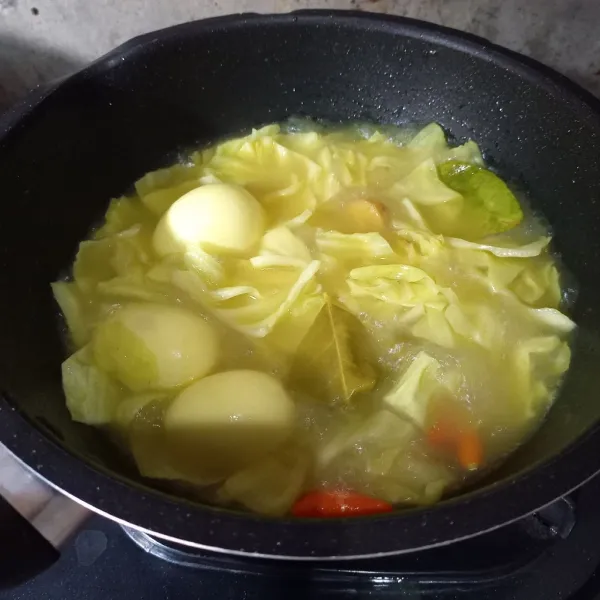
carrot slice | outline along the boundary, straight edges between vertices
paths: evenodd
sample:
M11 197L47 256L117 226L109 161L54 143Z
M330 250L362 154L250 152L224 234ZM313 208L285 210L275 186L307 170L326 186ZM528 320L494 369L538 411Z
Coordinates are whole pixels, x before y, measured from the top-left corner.
M468 425L458 426L458 424L448 419L438 419L427 432L427 440L430 445L445 451L449 451L453 452L462 468L470 471L475 470L481 466L483 462L483 447L481 439L476 430L472 425Z
M458 460L463 468L470 471L475 470L481 466L483 459L483 449L480 437L474 430L467 431L459 436L456 452Z
M428 430L427 435L428 442L432 445L441 447L453 445L455 444L460 433L456 428L454 424L445 419L440 419L434 423L432 427Z
M357 516L388 512L393 509L392 505L384 501L368 496L352 492L340 491L317 490L306 494L295 503L292 509L292 514L297 517L322 518L348 516Z

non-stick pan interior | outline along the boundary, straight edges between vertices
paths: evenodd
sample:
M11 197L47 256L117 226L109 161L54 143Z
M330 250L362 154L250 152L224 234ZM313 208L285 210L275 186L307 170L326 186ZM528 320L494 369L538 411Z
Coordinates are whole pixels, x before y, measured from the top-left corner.
M138 39L60 85L38 105L25 106L17 123L0 138L0 256L2 291L0 298L0 385L14 403L41 427L52 432L73 452L128 478L137 477L95 430L70 422L61 388L60 364L65 355L57 325L57 311L49 286L71 262L79 242L102 215L110 198L126 192L136 178L148 171L168 164L182 151L263 124L299 115L335 121L365 120L384 123L440 123L456 140L475 139L503 176L523 186L555 229L555 245L582 289L573 315L581 326L572 368L561 396L541 431L494 476L503 478L562 450L600 417L600 383L596 335L600 328L600 118L590 107L534 71L490 50L481 51L472 41L446 38L445 34L419 29L416 25L314 15L300 18L280 17L192 24Z

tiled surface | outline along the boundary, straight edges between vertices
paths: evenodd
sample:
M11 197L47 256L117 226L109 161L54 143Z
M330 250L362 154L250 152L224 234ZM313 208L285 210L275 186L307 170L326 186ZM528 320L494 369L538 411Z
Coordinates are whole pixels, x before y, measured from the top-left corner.
M600 94L600 0L219 0L178 0L174 2L157 0L0 0L0 108L32 86L75 69L137 34L188 20L241 11L280 12L303 8L347 8L399 14L422 19L469 31L544 61Z

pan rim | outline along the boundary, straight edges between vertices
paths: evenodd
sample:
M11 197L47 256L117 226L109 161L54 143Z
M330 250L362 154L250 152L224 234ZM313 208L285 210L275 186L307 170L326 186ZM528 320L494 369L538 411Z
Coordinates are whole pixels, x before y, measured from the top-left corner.
M398 512L391 515L324 521L273 519L195 504L131 482L81 458L51 439L40 426L21 414L12 402L3 398L0 402L0 440L20 459L53 486L100 513L143 530L196 546L264 557L309 560L347 559L398 554L450 543L494 529L524 516L570 491L600 471L600 427L596 424L562 453L511 478L431 507ZM113 50L74 75L73 79L93 76L96 71L106 69L154 43L183 35L201 35L205 32L268 24L308 24L371 27L408 37L417 37L497 64L542 87L554 96L600 121L600 101L575 83L547 66L471 34L409 18L354 11L307 10L275 15L242 13L186 23L136 37ZM37 106L51 93L51 89L17 105L0 123L0 143ZM435 531L428 544L415 542L426 527ZM509 495L516 485L519 489L519 507Z

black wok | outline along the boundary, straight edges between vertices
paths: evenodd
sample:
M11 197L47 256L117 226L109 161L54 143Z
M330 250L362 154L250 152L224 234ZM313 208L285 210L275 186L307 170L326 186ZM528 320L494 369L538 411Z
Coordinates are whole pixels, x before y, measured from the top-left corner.
M596 100L565 78L535 62L466 34L411 20L347 12L306 12L275 16L239 15L186 24L136 38L48 91L39 92L16 108L0 125L0 262L2 290L0 297L0 441L54 486L108 517L183 543L224 551L283 558L324 559L400 553L450 542L493 529L531 512L575 488L600 470L600 369L598 336L600 325L600 108ZM430 508L400 511L386 516L320 521L270 519L197 504L157 489L151 481L144 480L98 431L70 421L61 387L60 364L64 355L49 284L70 264L78 243L103 214L110 198L124 193L140 175L170 163L183 150L260 125L298 115L335 121L362 120L385 123L438 121L456 141L474 138L501 175L526 189L555 229L555 247L581 286L573 317L579 325L572 366L559 398L539 433L475 489Z

